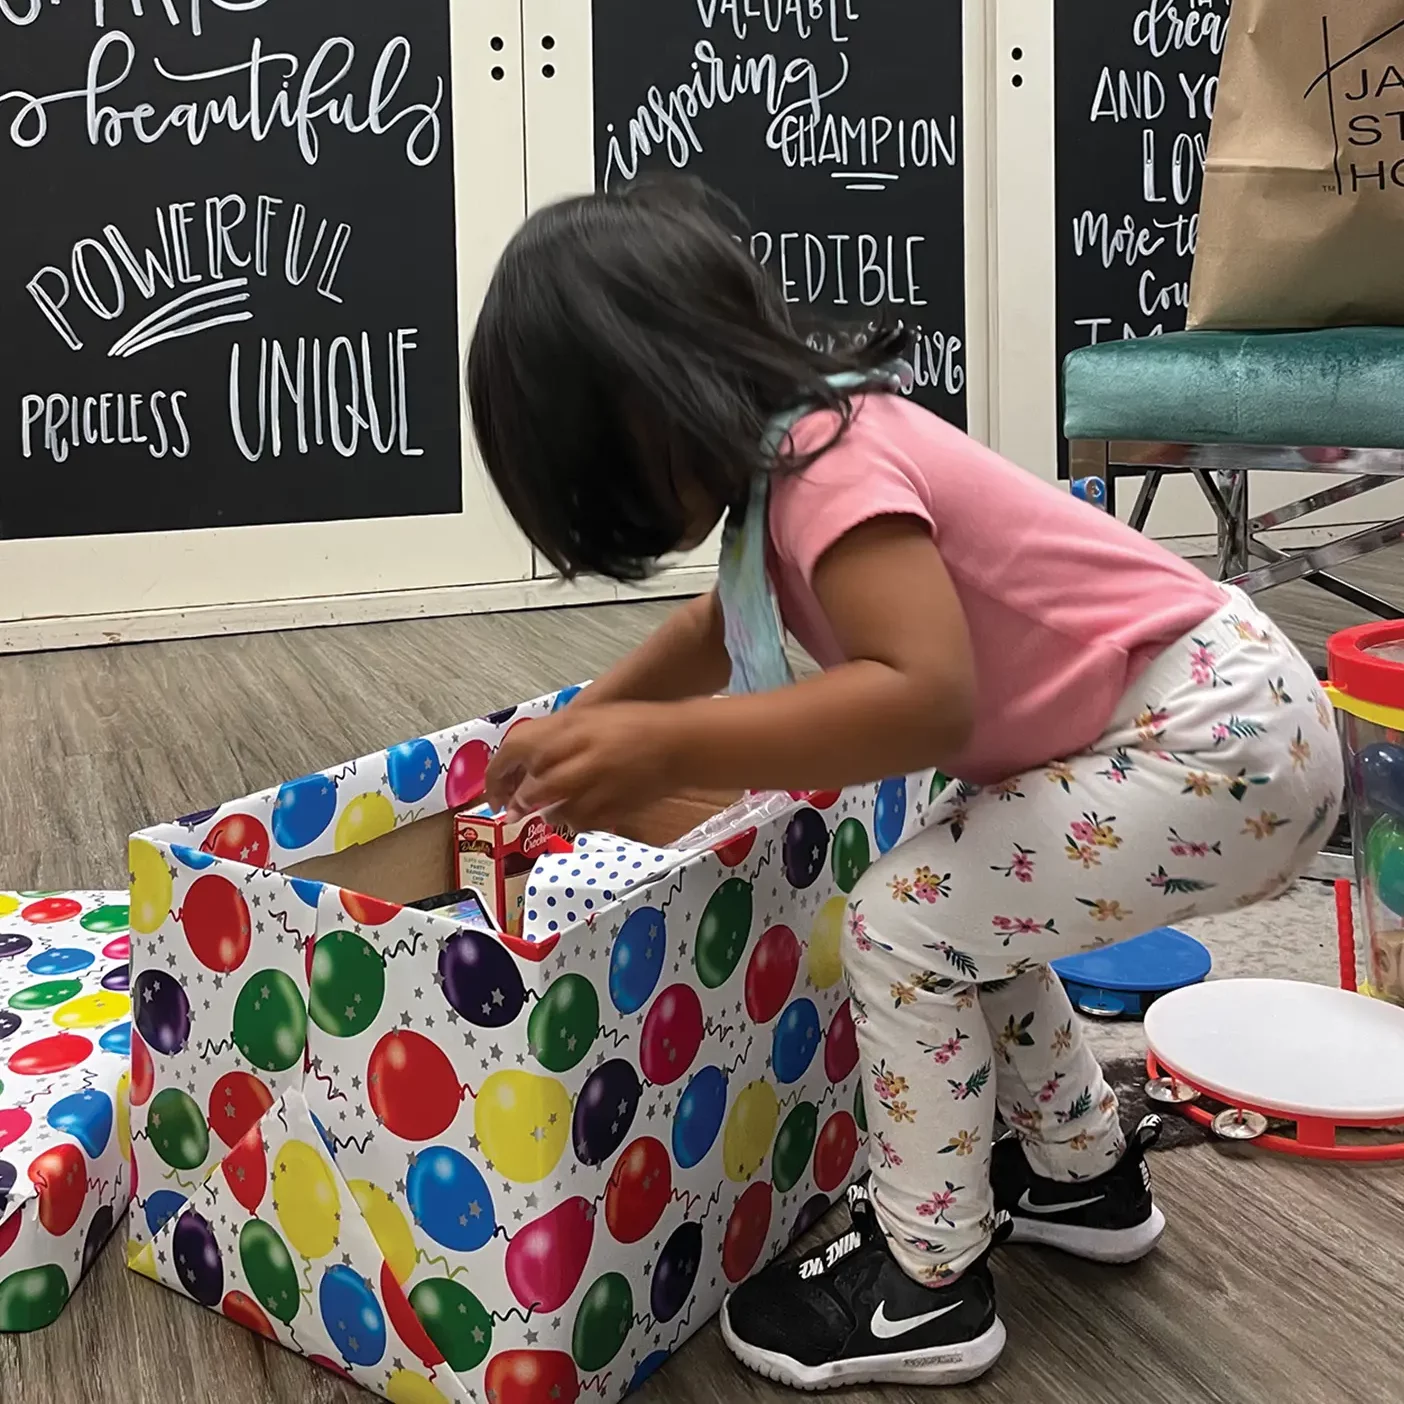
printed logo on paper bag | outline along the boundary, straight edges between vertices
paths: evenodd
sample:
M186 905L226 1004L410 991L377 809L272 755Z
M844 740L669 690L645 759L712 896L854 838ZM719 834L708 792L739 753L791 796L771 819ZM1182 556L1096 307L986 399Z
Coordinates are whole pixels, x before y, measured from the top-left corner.
M1404 18L1344 54L1334 58L1329 17L1323 13L1321 23L1323 67L1305 91L1305 100L1324 85L1334 145L1334 183L1322 187L1337 194L1365 195L1404 188L1404 70ZM1391 52L1400 62L1391 62ZM1384 43L1395 37L1395 45Z

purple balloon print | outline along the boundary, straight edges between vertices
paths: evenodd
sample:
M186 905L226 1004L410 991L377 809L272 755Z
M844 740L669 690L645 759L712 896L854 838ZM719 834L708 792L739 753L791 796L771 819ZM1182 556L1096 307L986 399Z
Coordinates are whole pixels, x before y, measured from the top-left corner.
M526 991L516 962L504 947L490 935L476 930L461 930L444 945L438 961L441 988L450 1006L465 1019L479 1027L498 1028L512 1023L520 1013L526 998Z
M101 984L104 989L116 992L126 992L129 988L129 965L124 963L107 971L102 978Z
M30 949L33 943L30 937L17 933L0 934L0 958L19 956Z
M94 1214L87 1229L82 1256L81 1271L84 1275L95 1261L112 1230L114 1222L113 1209L108 1205L102 1205Z
M206 1219L193 1210L187 1210L178 1220L173 1233L171 1247L178 1278L190 1295L203 1304L212 1307L219 1303L223 1295L224 1278L221 1254L211 1226Z
M623 1059L614 1059L602 1065L588 1078L577 1098L572 1125L572 1136L575 1153L581 1163L591 1166L601 1164L622 1144L632 1125L640 1101L641 1087L637 1073L632 1065Z
M191 1022L190 1009L184 989L174 977L159 971L146 970L138 976L132 994L135 1022L144 1041L153 1051L169 1056L182 1050L188 1044Z
M823 871L829 843L828 830L821 815L814 808L803 808L795 814L787 827L783 843L783 865L789 881L796 888L809 888Z
M670 1321L683 1309L694 1287L702 1254L702 1229L698 1223L685 1222L676 1229L665 1243L653 1276L650 1293L650 1303L653 1316L660 1323Z

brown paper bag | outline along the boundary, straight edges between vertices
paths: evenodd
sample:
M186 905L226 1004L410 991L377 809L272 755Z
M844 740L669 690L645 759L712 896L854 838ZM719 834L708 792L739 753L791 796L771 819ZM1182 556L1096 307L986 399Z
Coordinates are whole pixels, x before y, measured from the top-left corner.
M1404 323L1404 0L1233 0L1207 157L1187 320L1190 328L1272 328Z

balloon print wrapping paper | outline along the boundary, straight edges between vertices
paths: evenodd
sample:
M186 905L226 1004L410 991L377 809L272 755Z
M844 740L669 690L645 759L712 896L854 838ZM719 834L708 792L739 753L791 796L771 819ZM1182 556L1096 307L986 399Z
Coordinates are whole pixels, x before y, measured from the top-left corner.
M395 1401L485 1400L492 1404L569 1404L587 1393L612 1402L649 1375L717 1309L725 1292L783 1249L861 1170L866 1130L839 950L849 892L872 857L920 822L928 777L793 799L775 818L703 852L652 849L604 834L581 835L570 853L540 859L529 882L522 937L501 936L284 872L477 800L489 758L505 732L568 702L575 688L133 837L131 845L133 1003L131 1135L137 1178L128 1257L133 1268Z
M36 1330L56 1320L126 1209L130 1196L127 1050L131 1028L126 895L100 892L46 893L0 892L0 1333Z

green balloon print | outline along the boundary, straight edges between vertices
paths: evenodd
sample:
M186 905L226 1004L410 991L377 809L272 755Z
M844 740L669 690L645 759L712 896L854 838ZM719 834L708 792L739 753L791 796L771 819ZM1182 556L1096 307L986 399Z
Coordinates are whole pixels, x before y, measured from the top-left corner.
M528 1039L530 1052L547 1069L559 1073L567 1072L581 1062L595 1042L600 1025L600 1011L597 993L591 982L582 975L569 972L554 981L534 1008L528 1022Z
M112 904L103 906L83 916L80 920L80 925L87 931L97 934L114 934L127 930L129 926L129 906Z
M774 1189L781 1194L787 1194L799 1181L805 1173L817 1137L818 1109L813 1103L797 1104L786 1118L776 1137L772 1157L772 1178Z
M869 1131L862 1083L861 1078L855 1088L853 1110L854 1119L860 1132L865 1134Z
M177 1169L194 1171L203 1165L209 1151L209 1134L204 1115L191 1097L178 1088L168 1088L157 1094L151 1103L147 1119L147 1133L152 1145L165 1164Z
M928 796L928 803L933 803L951 782L948 776L938 770L933 773Z
M16 1272L0 1280L0 1332L28 1332L38 1330L53 1323L63 1311L69 1296L68 1282L64 1270L53 1263Z
M459 1372L475 1369L487 1356L492 1347L493 1318L470 1291L455 1281L445 1278L432 1278L419 1282L409 1294L409 1303L430 1339L444 1357L450 1369Z
M243 985L235 1005L233 1031L236 1045L252 1066L269 1071L286 1071L299 1061L305 1048L307 1012L297 985L287 973L274 969L266 969L253 974Z
M628 1280L620 1273L610 1272L598 1278L587 1291L577 1312L572 1339L572 1351L578 1368L588 1372L600 1371L610 1364L625 1344L633 1324L633 1297Z
M740 878L729 878L720 884L707 903L698 926L694 959L700 981L706 988L713 989L725 983L735 970L746 947L752 919L752 887Z
M286 1324L291 1324L301 1305L297 1274L291 1257L281 1237L271 1225L255 1217L246 1222L239 1236L239 1258L244 1275L258 1300L265 1309Z
M382 1006L385 989L385 962L381 954L363 938L349 931L338 930L319 938L314 946L308 1007L312 1020L321 1030L335 1037L349 1037L361 1033L373 1023Z
M9 1003L12 1008L27 1011L53 1007L77 996L83 989L82 981L74 979L56 979L35 984L18 991L10 998Z
M859 879L871 864L870 850L867 831L860 820L851 817L842 821L835 832L831 855L831 868L835 881L842 892L851 894Z

